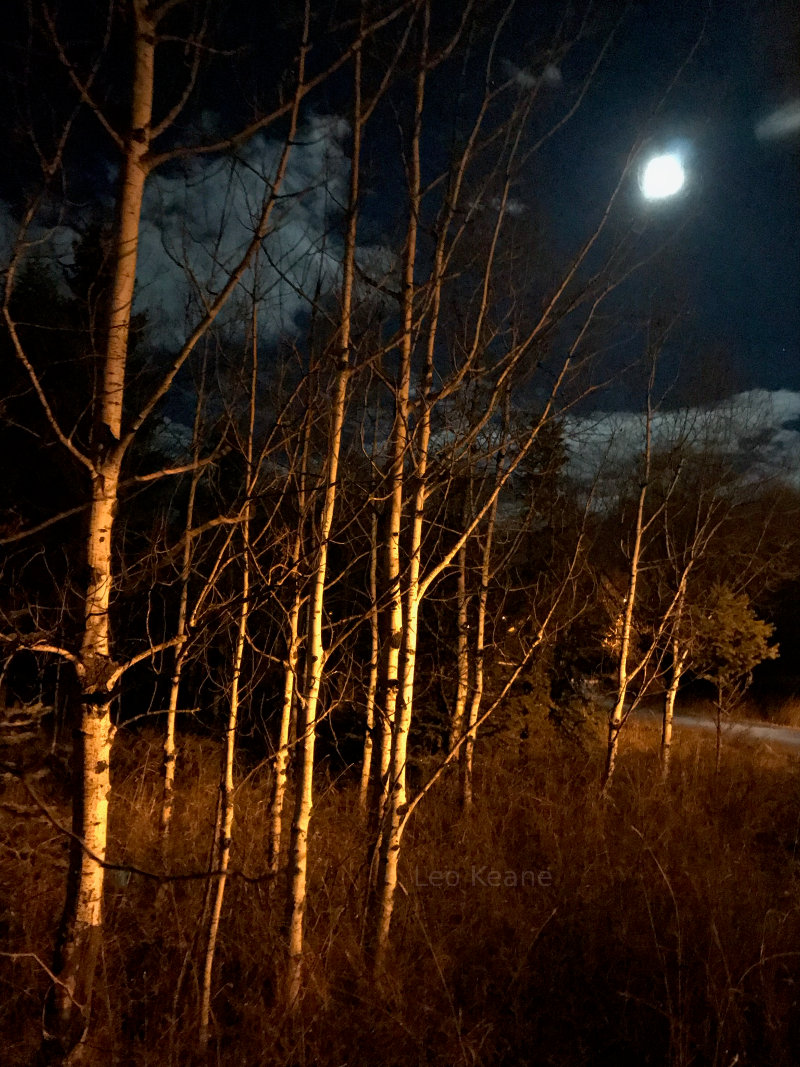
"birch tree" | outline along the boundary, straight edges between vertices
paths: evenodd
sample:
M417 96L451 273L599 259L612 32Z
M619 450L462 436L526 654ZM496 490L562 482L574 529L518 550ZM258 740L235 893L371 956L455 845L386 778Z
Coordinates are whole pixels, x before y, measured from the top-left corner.
M667 460L662 495L653 502L654 427L657 410L654 398L658 353L657 345L648 354L649 370L645 401L643 449L636 476L639 483L631 529L626 565L626 587L619 612L615 619L614 640L616 659L616 682L613 707L609 716L606 754L601 783L601 796L607 796L616 766L621 732L632 710L637 706L660 663L664 634L669 632L685 596L686 584L695 560L690 556L684 560L677 582L677 587L660 610L654 633L647 636L644 647L634 653L635 623L636 612L641 608L639 598L646 554L652 549L659 523L672 498L682 474L682 439L671 443L671 448L665 449ZM629 704L630 689L634 681L638 686L635 696Z
M308 840L313 801L313 779L318 707L326 654L323 631L323 616L329 543L338 489L339 464L351 369L351 333L358 220L361 136L366 117L362 104L362 52L357 46L353 59L353 86L352 151L342 274L342 284L338 334L335 339L335 372L322 485L322 501L319 519L314 528L314 542L308 606L308 629L305 642L306 658L304 685L299 700L295 801L289 848L289 875L286 908L288 942L284 997L291 1009L298 1005L302 986L304 946L304 924L307 894Z
M47 1043L78 1062L86 1052L86 1038L103 923L102 896L107 837L110 756L114 733L111 706L127 668L158 651L152 647L119 663L111 626L111 607L114 584L114 534L125 460L142 430L241 281L270 229L295 141L302 101L351 54L347 44L328 66L307 77L306 58L310 45L310 9L307 3L293 71L276 106L230 136L176 146L177 120L191 106L206 45L204 13L170 2L154 4L141 0L109 5L107 23L126 38L131 67L108 71L103 30L96 59L88 67L72 54L58 17L43 6L43 30L76 96L76 108L87 108L103 130L119 165L112 236L111 292L99 359L99 379L91 444L79 447L69 426L63 425L13 312L13 297L41 201L32 200L24 216L6 276L3 315L17 359L27 375L53 436L83 472L89 501L84 550L87 579L83 594L83 622L73 648L38 641L36 652L61 656L73 665L82 691L69 887L53 968L56 979L48 999L45 1033ZM253 220L251 236L206 300L196 319L144 399L133 405L127 375L143 201L148 178L172 162L193 156L224 152L279 123L286 136ZM163 100L161 52L177 35L186 38L185 82L170 103ZM95 82L102 67L106 78L117 76L128 107L124 120L105 104ZM43 166L49 180L59 172L74 124L70 115ZM168 639L167 646L181 648L182 635ZM366 34L391 12L360 32Z
M245 479L245 498L240 527L241 589L233 652L225 742L218 808L219 837L214 851L217 874L203 968L199 1030L199 1046L202 1053L206 1051L209 1038L213 965L231 854L234 813L234 760L243 684L243 665L251 607L251 537L252 503L259 473L255 463L254 445L258 376L258 305L254 288L251 333L251 367L247 421L244 441Z
M407 801L406 770L413 701L420 604L431 587L448 568L481 523L554 414L556 402L584 350L597 311L619 280L611 281L602 272L581 289L579 272L604 233L617 193L546 299L540 314L512 327L501 311L496 323L495 287L502 262L503 236L509 219L507 211L515 168L528 161L535 150L525 143L524 132L537 95L535 87L512 97L519 84L514 76L499 84L493 77L493 51L485 71L485 90L447 171L428 185L426 191L445 189L436 217L434 244L424 290L416 278L413 251L417 248L418 218L427 205L418 169L427 83L436 67L435 60L449 55L448 48L434 54L429 42L429 23L422 22L421 62L416 72L406 160L408 215L404 246L401 332L398 342L398 370L394 390L395 418L391 449L391 519L387 536L387 598L390 602L387 648L382 666L385 697L381 713L391 738L388 778L383 785L379 832L371 870L377 869L376 887L370 908L370 946L374 964L379 970L385 957L396 888L401 835ZM430 492L428 468L433 410L458 392L471 373L479 373L487 384L488 404L455 448L463 455L490 422L505 391L524 361L562 320L579 309L582 317L562 360L551 369L546 398L534 423L519 442L517 452L465 529L426 566L423 557L425 506ZM478 259L468 280L475 279L466 324L459 340L457 365L437 389L433 387L444 285L461 243L470 240L472 223L487 199L495 208ZM400 532L404 497L410 512L406 568L400 568ZM419 347L419 385L412 403L409 383L412 356ZM489 144L496 163L488 178L479 165ZM511 93L510 112L493 126L496 112ZM419 312L413 314L415 287ZM413 418L413 435L406 427ZM468 176L478 178L472 187Z

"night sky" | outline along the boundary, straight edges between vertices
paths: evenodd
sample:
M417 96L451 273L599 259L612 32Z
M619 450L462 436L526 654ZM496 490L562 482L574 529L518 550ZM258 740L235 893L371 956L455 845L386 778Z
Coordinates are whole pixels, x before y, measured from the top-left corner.
M619 298L618 310L624 318L626 305L650 302L659 313L680 315L671 355L675 368L701 360L716 363L731 392L754 388L800 390L800 129L797 124L782 136L758 137L756 128L779 108L800 103L800 14L793 0L662 3L653 1L639 4L597 3L595 30L566 51L539 119L543 126L570 106L607 35L614 31L614 42L577 114L543 150L529 177L522 176L515 191L522 202L543 217L544 231L563 256L578 245L614 187L634 137L643 137L649 149L677 148L686 160L689 178L685 192L671 202L650 206L642 200L632 171L623 201L624 224L638 231L641 248L672 237L664 257ZM85 123L77 129L88 138L72 158L71 191L73 202L108 199L114 171L104 164L104 140L96 125ZM543 41L564 10L560 2L540 5L519 4L511 34L503 40L507 59L525 71L525 54L514 53L515 41ZM21 117L13 107L4 116L7 149L0 171L0 198L6 220L21 202L19 160L27 153L20 133ZM24 55L25 15L20 3L17 28L6 36L4 58L16 99L24 97L23 74L12 69ZM268 24L267 10L247 13L248 40L258 41L253 20ZM230 102L217 91L218 114L229 119ZM253 53L254 71L265 57ZM611 395L616 404L624 392Z
M588 100L555 150L567 197L558 208L567 234L575 204L601 203L631 141L631 121L639 118L653 149L675 148L687 159L688 179L685 192L673 202L647 206L632 181L629 210L658 236L671 227L679 230L653 288L673 291L684 321L676 339L686 361L697 351L710 352L734 388L800 389L800 122L781 137L758 137L757 126L778 109L794 102L800 112L800 9L793 3L748 3L726 0L707 9L702 4L648 3L633 6L619 28L616 45ZM563 66L565 87L589 58L579 47Z

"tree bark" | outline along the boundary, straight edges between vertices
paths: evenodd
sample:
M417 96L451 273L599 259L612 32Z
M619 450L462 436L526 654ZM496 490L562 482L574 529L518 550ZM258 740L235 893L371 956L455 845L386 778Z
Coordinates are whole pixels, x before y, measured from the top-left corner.
M678 634L673 637L672 646L672 666L669 685L665 694L665 699L660 752L662 779L665 781L669 778L675 702L688 655L688 649L683 649ZM677 617L680 623L680 609Z
M200 431L205 391L205 367L204 363L198 396L193 429L193 447L192 452L195 468L192 472L187 503L181 570L181 587L176 630L177 643L174 655L163 752L163 790L160 829L162 841L162 851L165 850L172 819L176 762L176 724L182 674L185 661L188 626L188 602L193 552L193 536L194 506L201 473L199 465L200 451Z
M497 498L495 498L488 515L486 532L482 555L481 582L478 598L474 658L474 671L473 688L470 700L467 721L468 732L463 747L461 764L462 776L461 785L463 809L470 810L473 800L473 772L474 752L484 688L485 648L485 632L489 585L491 577L491 565L492 549L497 511ZM505 443L498 457L498 477L500 477L505 459Z
M217 877L204 959L198 1039L201 1054L205 1055L209 1041L213 968L232 845L232 833L235 810L234 795L234 760L240 709L242 669L250 609L251 565L251 532L252 504L258 473L254 465L254 444L258 375L258 327L257 282L254 281L252 300L251 341L251 368L247 433L245 449L245 501L242 528L242 576L241 597L232 666L231 686L219 802L219 833L217 851Z
M361 107L362 51L357 47L354 54L354 100L352 153L343 267L337 362L324 479L324 498L319 522L308 614L305 690L299 701L298 732L298 765L295 787L295 803L289 850L289 872L287 902L287 961L283 999L292 1012L298 1007L302 988L304 948L304 922L307 892L308 840L313 801L313 775L318 705L325 661L323 634L323 615L329 543L337 496L339 464L350 371L351 322L357 238L361 140L363 119Z
M470 670L469 666L468 627L468 605L466 571L466 543L461 549L458 555L457 592L457 681L456 694L451 721L448 749L452 750L463 731L469 690Z
M130 322L135 283L140 218L146 177L152 112L154 64L154 29L145 0L134 0L133 9L134 26L131 123L125 147L117 205L112 293L106 337L101 398L93 445L90 513L86 541L87 584L85 593L83 630L78 666L82 700L72 825L73 833L67 896L56 947L54 970L57 980L52 987L45 1013L45 1046L56 1046L76 1064L82 1061L91 1013L91 999L102 928L103 864L106 856L111 747L114 732L110 712L115 665L111 654L110 607L112 588L112 538L119 491L123 402Z
M279 870L283 816L291 745L296 742L296 706L301 644L300 621L303 599L303 587L300 576L301 559L303 551L306 507L306 488L308 453L311 435L311 422L308 411L304 423L297 497L298 505L298 527L293 547L291 563L294 587L288 622L287 647L287 659L280 721L269 804L268 872L275 876Z
M375 727L375 706L379 667L380 643L377 595L378 531L378 513L373 506L370 517L369 618L371 645L371 654L365 704L366 718L361 777L359 792L360 806L365 813L368 809L370 776L372 770Z

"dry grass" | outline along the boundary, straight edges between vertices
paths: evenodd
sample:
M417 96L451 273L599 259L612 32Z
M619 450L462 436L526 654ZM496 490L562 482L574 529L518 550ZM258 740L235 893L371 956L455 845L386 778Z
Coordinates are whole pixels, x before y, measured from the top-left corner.
M394 928L394 966L380 986L368 981L362 949L365 840L352 781L321 775L314 819L308 919L309 969L302 1021L288 1019L274 1001L284 886L233 879L228 888L217 963L214 1017L218 1038L208 1062L224 1065L405 1065L430 1064L671 1065L794 1064L800 1036L795 998L800 956L798 877L800 798L797 757L729 744L718 782L713 775L713 740L687 733L677 739L672 781L661 787L654 756L655 725L631 725L611 801L596 801L600 754L529 742L525 752L479 753L478 803L468 819L458 812L453 779L426 798L406 836ZM96 1009L102 1062L159 1067L192 1063L195 1038L204 882L172 882L158 894L156 883L133 874L127 886L108 889L107 929ZM32 806L17 783L3 796L0 917L6 950L48 958L63 893L64 841L38 815L13 811ZM157 738L140 736L117 746L110 859L159 870L156 827L158 788ZM174 873L202 870L206 864L216 796L218 749L208 741L190 740L182 751L176 824L167 865ZM0 960L0 1039L6 1064L25 1064L37 1041L46 976L32 956ZM264 870L268 774L256 769L239 790L233 866L253 877ZM490 885L488 870L550 872L532 886ZM43 788L46 800L61 820L67 817L65 798L54 786Z
M770 715L770 720L778 724L795 728L800 728L800 696L794 696L788 697L781 701Z

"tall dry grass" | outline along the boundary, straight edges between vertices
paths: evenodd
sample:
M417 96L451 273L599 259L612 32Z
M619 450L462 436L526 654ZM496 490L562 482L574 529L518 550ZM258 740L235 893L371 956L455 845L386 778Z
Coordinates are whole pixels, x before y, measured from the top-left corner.
M276 968L280 963L283 885L234 877L226 897L215 975L213 1063L224 1065L403 1065L432 1064L672 1065L797 1064L800 1045L800 903L798 899L799 783L797 758L735 743L726 746L719 780L713 774L713 739L687 734L678 737L671 782L662 788L656 764L657 727L631 724L610 801L596 800L601 754L532 738L523 749L479 753L476 807L468 819L459 813L456 781L446 780L424 800L406 835L393 937L394 965L381 983L369 979L362 948L366 842L357 806L357 777L320 771L311 847L307 982L303 1011L290 1019L275 1002ZM99 1062L154 1067L191 1064L195 1045L205 884L201 879L158 883L136 874L109 879L107 924L96 1004ZM38 1043L45 974L63 891L66 845L17 782L7 786L0 811L2 930L5 951L19 955L0 959L0 1044L3 1064L25 1064ZM158 845L158 737L145 734L123 740L116 752L110 859L156 872L163 868ZM184 874L206 869L216 804L219 751L210 741L187 740L180 758L175 828L163 869ZM268 772L241 765L232 867L253 879L266 869ZM41 796L58 820L68 819L65 791L43 780ZM504 881L534 871L534 884L492 886L490 869Z

